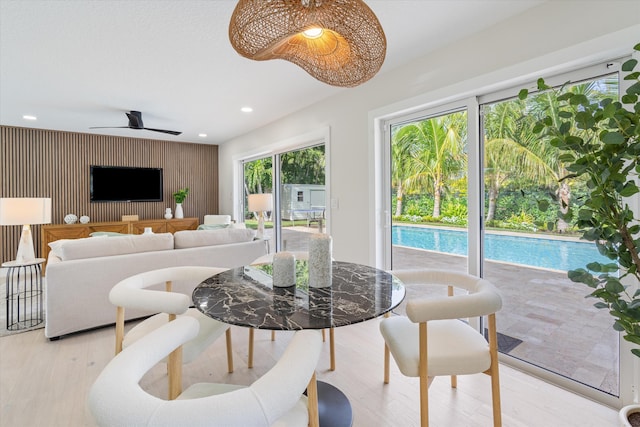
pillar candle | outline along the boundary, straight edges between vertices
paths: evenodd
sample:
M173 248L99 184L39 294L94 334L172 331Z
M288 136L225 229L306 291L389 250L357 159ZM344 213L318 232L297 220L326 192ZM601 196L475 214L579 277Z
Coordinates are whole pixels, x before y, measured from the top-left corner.
M289 252L279 252L274 254L273 263L273 287L287 287L295 285L296 281L295 266L295 255Z
M319 233L312 235L309 241L309 286L319 288L330 287L332 282L332 238L328 235Z

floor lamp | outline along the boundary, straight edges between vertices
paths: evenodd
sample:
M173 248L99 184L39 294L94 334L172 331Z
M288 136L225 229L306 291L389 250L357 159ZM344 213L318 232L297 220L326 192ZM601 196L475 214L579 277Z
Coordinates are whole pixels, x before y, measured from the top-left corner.
M268 193L259 193L257 194L252 194L248 195L248 210L252 212L256 212L258 215L258 227L256 237L262 239L264 236L264 212L273 210L273 201L272 194Z
M32 224L46 224L51 223L51 198L0 198L0 225L23 225L16 260L19 263L29 263L35 261L35 254L30 226Z

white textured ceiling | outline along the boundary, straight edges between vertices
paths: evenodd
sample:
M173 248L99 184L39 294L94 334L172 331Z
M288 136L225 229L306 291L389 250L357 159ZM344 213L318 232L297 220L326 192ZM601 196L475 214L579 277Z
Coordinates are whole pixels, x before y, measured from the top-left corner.
M238 56L228 41L228 23L236 2L232 0L206 1L184 0L145 1L19 0L0 0L0 124L5 125L193 142L220 144L346 89L333 87L317 81L295 65L281 60L257 62ZM380 74L436 49L488 27L543 2L539 0L397 0L383 1L371 0L366 2L378 17L385 31L388 43L386 60ZM91 126L126 126L127 119L124 113L130 110L142 110L145 127L183 131L180 136L126 129L90 130ZM246 105L253 107L255 112L248 114L239 111ZM23 115L37 115L37 121L24 121ZM198 133L207 133L207 138L199 138Z

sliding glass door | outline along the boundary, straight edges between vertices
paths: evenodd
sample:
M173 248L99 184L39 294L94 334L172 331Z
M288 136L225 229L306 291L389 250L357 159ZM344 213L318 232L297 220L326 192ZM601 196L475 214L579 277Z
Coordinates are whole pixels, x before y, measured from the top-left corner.
M271 193L273 200L273 211L267 213L265 232L271 251L308 251L308 239L311 234L326 232L327 221L325 173L326 165L325 144L318 144L299 149L275 153L271 156L243 161L244 215L246 225L251 228L256 227L257 221L256 213L248 211L247 195L257 193Z
M512 97L481 105L482 116L485 196L484 277L496 284L505 295L506 303L497 317L503 345L501 351L513 357L614 396L619 394L619 361L618 334L611 326L613 321L607 311L593 308L594 300L585 298L590 291L585 285L573 282L566 277L568 270L583 268L591 261L608 262L591 242L581 241L573 219L564 216L570 208L577 212L584 199L587 184L581 179L563 179L569 174L564 166L560 151L549 143L549 139L531 131L536 120L550 114L553 120L557 120L557 102L549 91L528 97L525 102ZM598 102L605 97L618 99L618 75L611 75L564 86L562 90L582 94L592 102Z
M391 126L391 198L390 202L392 214L392 268L396 269L422 266L451 268L467 270L467 232L468 220L467 197L467 110L461 110L434 116L425 116Z

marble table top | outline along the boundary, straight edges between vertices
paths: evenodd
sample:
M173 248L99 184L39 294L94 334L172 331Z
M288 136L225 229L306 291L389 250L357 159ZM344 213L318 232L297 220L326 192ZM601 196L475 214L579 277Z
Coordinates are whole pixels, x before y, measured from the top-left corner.
M223 272L205 280L195 288L192 296L196 308L212 318L230 324L261 329L280 330L322 329L344 326L368 320L387 313L401 303L405 296L405 288L401 281L388 272L363 265L332 261L332 286L324 288L309 288L308 283L308 261L296 260L296 285L288 287L273 287L271 275L272 264L239 267Z

